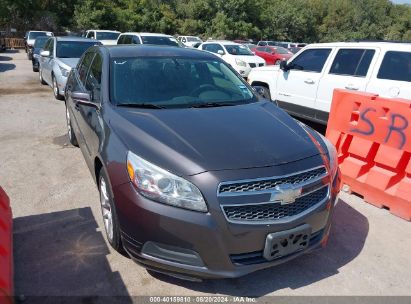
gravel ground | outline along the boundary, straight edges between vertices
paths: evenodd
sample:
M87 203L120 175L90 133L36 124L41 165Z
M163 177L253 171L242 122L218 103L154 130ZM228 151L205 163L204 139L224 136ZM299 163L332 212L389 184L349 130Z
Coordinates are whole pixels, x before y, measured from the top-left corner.
M17 295L71 295L86 296L109 295L137 296L146 295L218 295L259 297L273 295L411 295L411 224L390 214L387 210L377 208L365 203L358 197L342 193L335 212L331 235L328 247L277 267L255 273L239 279L210 281L200 283L186 282L159 275L153 276L129 259L115 252L109 247L104 235L99 206L98 192L79 150L69 145L66 138L64 102L55 100L50 87L39 85L38 74L33 72L24 52L10 51L0 54L0 184L10 196L14 217L15 287Z

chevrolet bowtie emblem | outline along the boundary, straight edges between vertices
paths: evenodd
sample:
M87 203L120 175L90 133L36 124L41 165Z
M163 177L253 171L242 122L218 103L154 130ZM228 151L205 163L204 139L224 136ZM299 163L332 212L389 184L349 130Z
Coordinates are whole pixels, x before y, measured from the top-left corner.
M280 202L282 206L283 205L294 203L297 198L301 196L302 190L302 188L298 187L294 187L293 185L289 184L283 184L281 185L277 185L274 189L271 195L270 201L273 202Z

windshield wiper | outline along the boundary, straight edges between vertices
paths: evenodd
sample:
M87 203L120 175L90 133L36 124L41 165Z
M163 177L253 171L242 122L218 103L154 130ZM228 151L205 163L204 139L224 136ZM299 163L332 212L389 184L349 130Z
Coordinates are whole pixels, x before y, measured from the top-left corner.
M188 107L193 108L201 108L216 107L233 106L237 105L238 104L230 103L222 103L214 102L210 102L208 103L204 103L192 104Z
M122 103L124 104L119 104L116 106L121 107L129 107L138 108L155 109L165 109L165 107L153 104L139 103L141 104L133 103Z

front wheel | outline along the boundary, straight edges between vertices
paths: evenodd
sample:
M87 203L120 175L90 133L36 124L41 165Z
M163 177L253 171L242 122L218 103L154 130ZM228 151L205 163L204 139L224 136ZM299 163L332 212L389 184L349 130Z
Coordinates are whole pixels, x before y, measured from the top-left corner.
M70 114L69 110L66 104L66 117L67 129L68 137L70 142L73 146L78 147L78 143L73 129L72 126Z
M266 99L271 101L271 96L270 92L268 88L264 86L253 86L254 88L260 96Z
M60 95L58 87L57 81L54 75L52 77L52 85L54 96L57 100L62 100L65 98L61 95Z
M42 76L42 71L40 67L39 70L39 80L42 85L46 85L47 84L44 80Z
M101 169L99 175L99 181L100 201L103 220L105 230L108 241L115 251L122 252L122 246L120 236L120 232L119 225L112 192L109 184L108 183L108 177L103 169Z

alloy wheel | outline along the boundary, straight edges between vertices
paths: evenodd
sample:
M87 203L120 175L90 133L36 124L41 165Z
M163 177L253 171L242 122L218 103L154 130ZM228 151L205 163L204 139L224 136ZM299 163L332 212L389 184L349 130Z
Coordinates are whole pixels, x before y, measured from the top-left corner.
M100 181L100 199L103 218L103 220L107 236L110 242L113 240L113 217L112 210L108 193L107 186L105 179L102 177Z

